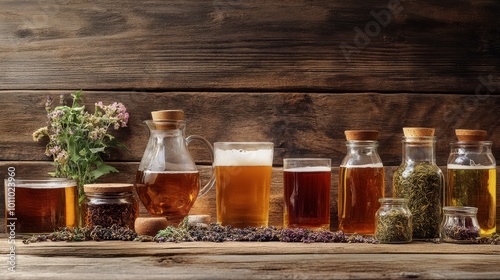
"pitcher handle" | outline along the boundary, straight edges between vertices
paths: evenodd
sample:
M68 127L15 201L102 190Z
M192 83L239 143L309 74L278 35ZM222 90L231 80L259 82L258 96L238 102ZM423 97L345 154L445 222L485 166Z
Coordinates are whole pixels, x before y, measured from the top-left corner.
M209 150L212 162L213 162L214 158L214 152L213 147L209 141L202 137L197 135L191 135L186 138L186 142L189 146L190 141L197 140L203 143L208 149ZM204 195L214 186L215 182L215 174L213 164L212 166L212 174L210 179L208 183L201 188L198 195L198 198Z

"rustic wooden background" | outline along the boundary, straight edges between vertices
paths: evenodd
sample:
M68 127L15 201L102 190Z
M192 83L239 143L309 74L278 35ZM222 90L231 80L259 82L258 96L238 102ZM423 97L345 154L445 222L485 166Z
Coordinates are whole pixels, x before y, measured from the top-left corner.
M426 126L438 129L437 160L440 166L445 166L455 128L485 129L493 143L494 156L500 160L500 131L498 114L500 107L500 27L500 3L494 0L394 1L323 1L289 0L285 1L243 0L188 1L150 0L65 1L61 0L33 1L4 0L0 3L0 174L5 177L9 166L16 167L18 178L45 176L52 167L44 152L44 143L33 143L31 133L45 124L44 98L83 89L86 104L91 108L96 101L125 103L131 115L129 127L115 134L131 149L128 153L112 152L108 161L122 171L102 179L106 181L132 182L147 140L147 129L141 122L150 118L150 110L182 109L186 112L187 134L199 134L211 141L271 141L276 143L270 219L271 224L280 226L282 221L281 166L283 157L329 157L337 167L345 153L344 129L380 129L380 154L387 169L387 193L390 194L391 174L400 162L402 126ZM197 201L192 213L215 214L215 190ZM210 170L210 157L201 147L193 146L192 152L205 178ZM336 227L337 176L332 177L332 230ZM3 217L3 187L0 212Z

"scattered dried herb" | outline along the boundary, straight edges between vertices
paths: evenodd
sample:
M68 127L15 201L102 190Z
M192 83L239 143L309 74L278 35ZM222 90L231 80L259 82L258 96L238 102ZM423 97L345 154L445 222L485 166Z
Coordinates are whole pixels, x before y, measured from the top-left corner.
M92 229L86 228L62 228L61 230L45 235L33 235L32 237L23 239L23 243L28 244L35 242L50 241L66 241L70 242L79 241L119 240L126 241L161 242L202 241L218 242L229 241L271 241L311 243L315 242L336 243L378 243L377 240L371 237L365 237L359 234L347 235L340 231L333 232L329 231L313 231L306 229L295 228L291 229L277 229L274 227L237 229L230 226L223 227L219 225L213 224L208 225L200 224L193 226L182 225L178 227L167 227L164 231L160 231L155 237L147 236L138 236L135 232L128 228L115 225L109 228L98 226ZM500 235L496 233L489 237L482 237L476 240L477 243L486 244L500 245ZM428 242L440 243L439 239L429 239Z
M134 223L138 213L138 211L135 204L93 204L85 203L82 208L83 208L84 217L85 225L90 228L93 228L97 226L106 227L111 227L112 225L116 225L129 228L134 229Z
M198 225L191 227L168 227L164 230L161 230L152 240L158 242L204 241L213 242L236 241L249 241L266 242L271 241L311 243L315 242L334 243L378 243L371 237L364 237L358 234L346 235L341 231L334 232L328 231L313 231L308 229L292 228L278 229L275 227L248 227L243 229L230 226L221 226L213 223L209 225ZM142 236L136 240L142 241Z
M406 243L411 241L412 237L411 216L401 210L396 209L392 209L392 210L378 216L377 221L375 233L375 237L379 242L384 243Z
M394 196L409 199L408 206L412 214L413 239L419 239L423 240L427 239L438 238L440 229L442 197L442 188L444 180L441 170L435 165L428 162L421 162L415 163L409 162L405 162L398 168L394 174L393 185Z
M444 241L448 240L465 241L469 241L476 240L480 235L480 231L479 227L459 225L458 224L455 224L451 225L447 225L443 227L443 237Z
M28 238L23 238L23 243L26 244L43 241L87 241L92 240L96 241L105 240L113 240L132 241L138 236L134 231L129 228L116 225L110 227L95 226L94 228L85 227L83 228L62 228L59 230L46 235L34 235Z
M488 237L481 237L478 241L478 243L483 244L500 245L500 235L499 233L495 233Z

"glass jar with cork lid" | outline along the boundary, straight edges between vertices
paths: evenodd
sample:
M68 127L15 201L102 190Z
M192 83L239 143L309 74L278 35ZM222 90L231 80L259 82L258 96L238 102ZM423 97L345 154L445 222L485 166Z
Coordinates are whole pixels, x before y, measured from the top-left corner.
M115 225L123 227L127 227L133 230L135 220L138 216L139 212L139 207L138 202L134 197L133 192L134 188L133 184L111 183L104 184L88 184L84 185L85 198L82 204L82 209L85 226L92 228L96 226L109 227Z
M480 232L482 236L487 236L496 232L496 162L491 150L492 145L492 141L486 141L487 132L483 130L478 130L456 129L455 131L458 142L452 142L450 154L447 165L447 186L445 192L445 206L465 206L477 208L477 219L481 230Z
M443 200L444 177L442 172L436 164L435 157L435 148L436 138L434 135L435 128L430 128L410 127L408 128L403 128L404 134L403 140L402 163L395 172L393 176L393 193L394 197L404 198L408 199L408 207L412 214L412 222L413 232L412 236L414 240L421 240L439 238Z
M340 166L339 173L338 209L339 225L339 230L347 233L374 234L375 230L375 214L379 206L378 199L384 196L385 192L384 173L383 165L377 151L378 143L378 130L345 130L346 139L347 153Z

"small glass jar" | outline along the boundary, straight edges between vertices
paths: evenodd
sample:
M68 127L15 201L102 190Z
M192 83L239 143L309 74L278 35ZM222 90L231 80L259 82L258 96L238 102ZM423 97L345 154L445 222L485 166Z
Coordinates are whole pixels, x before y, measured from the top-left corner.
M443 207L444 214L441 228L441 238L444 242L457 243L477 243L477 241L480 236L480 229L477 217L478 208L474 207L452 206Z
M376 221L375 238L381 243L408 243L412 241L412 215L407 205L408 203L408 199L402 198L380 198L379 201L381 205L375 215Z
M85 198L82 204L83 218L85 225L90 228L94 228L95 226L110 227L115 224L118 226L127 227L134 230L135 219L138 217L139 207L138 203L133 194L134 186L131 184L109 183L111 184L90 184L84 185Z

